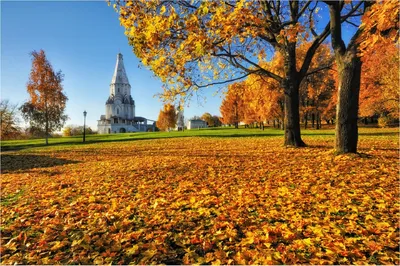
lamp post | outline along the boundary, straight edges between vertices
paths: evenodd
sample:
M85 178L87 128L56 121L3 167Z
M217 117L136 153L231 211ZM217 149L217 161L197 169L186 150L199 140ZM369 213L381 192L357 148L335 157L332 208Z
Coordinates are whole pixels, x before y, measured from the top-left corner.
M87 114L86 109L83 113L84 117L84 121L83 134L83 142L85 142L85 134L86 136L85 131L85 126L86 116Z

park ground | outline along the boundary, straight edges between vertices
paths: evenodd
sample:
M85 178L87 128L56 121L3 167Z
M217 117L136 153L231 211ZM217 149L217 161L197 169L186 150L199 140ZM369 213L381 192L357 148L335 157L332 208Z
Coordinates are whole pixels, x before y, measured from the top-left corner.
M359 154L347 155L335 155L333 151L334 130L303 130L303 139L309 146L305 148L284 148L282 131L273 129L224 129L177 132L135 133L87 136L87 143L81 144L81 137L52 139L48 147L43 146L44 140L2 141L1 166L1 262L5 264L227 264L399 264L399 129L360 128Z

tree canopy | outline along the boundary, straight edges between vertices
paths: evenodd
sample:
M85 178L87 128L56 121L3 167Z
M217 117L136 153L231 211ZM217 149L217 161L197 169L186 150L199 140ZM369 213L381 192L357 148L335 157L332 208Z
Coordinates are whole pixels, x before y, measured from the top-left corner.
M159 129L165 131L175 127L177 120L176 110L174 105L168 103L164 105L162 110L160 110L158 118L156 124Z

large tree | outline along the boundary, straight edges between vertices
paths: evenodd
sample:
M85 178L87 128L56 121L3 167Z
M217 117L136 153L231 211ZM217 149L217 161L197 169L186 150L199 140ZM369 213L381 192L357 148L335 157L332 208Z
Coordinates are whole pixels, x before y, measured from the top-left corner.
M346 6L351 5L358 9L362 9L361 13L365 13L366 11L373 3L368 1L360 1L356 3L351 2L347 4L342 0L337 1L324 1L329 7L331 35L331 43L334 51L338 74L338 87L336 115L336 130L335 149L337 153L357 153L358 131L358 127L357 123L358 119L360 85L362 63L359 50L360 42L359 38L363 33L363 27L359 27L352 37L348 44L346 45L343 38L342 27L342 13L346 10Z
M346 4L346 1L324 1L329 7L330 14L331 42L335 55L338 72L338 93L336 113L336 133L335 148L338 153L357 153L358 131L357 121L358 117L360 86L362 67L361 53L370 50L368 46L373 47L378 40L383 39L393 41L398 39L399 21L399 11L400 5L397 0L379 1L366 1L350 2ZM342 25L343 17L348 17L347 15L343 15L350 4L352 9L362 10L357 14L353 14L353 16L364 14L363 21L347 45L345 44L342 32Z
M32 67L29 80L27 84L27 89L30 99L21 106L20 109L25 120L29 122L31 126L43 130L46 134L46 145L48 145L48 137L50 133L56 130L60 130L63 126L68 117L64 112L68 97L64 94L62 85L63 77L61 71L55 72L47 59L44 51L40 50L39 52L34 51L31 53L32 57Z
M285 108L285 145L304 146L300 133L299 114L299 87L302 80L310 74L309 67L314 54L319 45L326 39L330 31L329 24L316 27L320 2L314 1L205 1L185 1L140 0L136 1L117 1L115 7L120 14L120 22L125 27L129 42L133 46L135 54L158 76L169 85L165 87L164 98L190 95L197 89L230 81L234 81L255 73L274 79L284 87ZM284 70L281 76L263 67L256 58L266 61L274 51L279 51L284 59ZM296 68L296 45L306 40L312 42L300 67ZM350 9L343 19L355 12L356 9Z

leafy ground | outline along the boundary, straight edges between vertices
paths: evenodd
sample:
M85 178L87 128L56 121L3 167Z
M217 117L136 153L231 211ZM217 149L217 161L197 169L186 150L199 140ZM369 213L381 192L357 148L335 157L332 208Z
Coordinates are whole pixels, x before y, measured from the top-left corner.
M81 145L57 145L49 147L30 148L1 154L1 260L3 264L127 264L131 263L142 264L162 263L167 264L297 264L399 264L399 180L398 176L399 136L395 129L362 129L360 137L360 154L334 156L332 149L334 137L332 131L325 131L321 134L310 131L303 136L309 147L298 149L282 147L282 137L271 134L253 137L218 137L218 130L208 136L193 136L129 141L103 142Z

